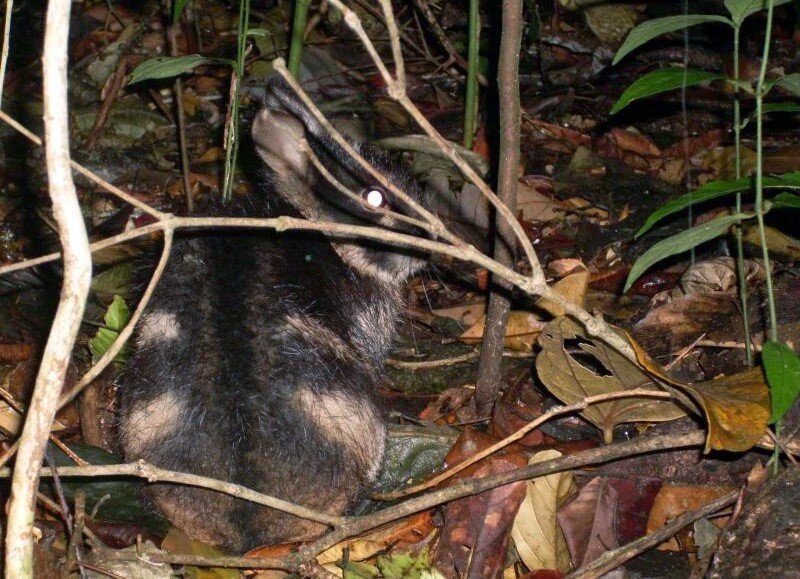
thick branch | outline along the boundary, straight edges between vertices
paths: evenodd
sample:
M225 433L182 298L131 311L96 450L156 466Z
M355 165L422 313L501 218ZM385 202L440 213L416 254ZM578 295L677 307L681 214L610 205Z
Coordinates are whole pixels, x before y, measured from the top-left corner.
M521 0L504 0L502 4L502 27L498 70L499 122L500 127L498 173L498 197L508 208L511 213L515 214L517 195L518 169L520 154L520 132L519 59L523 24ZM488 416L499 391L502 378L502 353L511 301L507 295L508 284L493 277L484 330L475 394L475 399L478 416ZM503 265L514 268L516 243L510 224L496 214L495 229L494 258Z
M58 307L44 352L20 442L12 483L6 537L6 577L16 579L33 577L33 528L35 497L44 452L55 414L59 396L87 298L91 279L91 259L85 227L72 179L70 163L67 97L67 65L70 0L50 0L46 20L43 64L44 114L46 141L46 161L50 193L64 258L64 279Z

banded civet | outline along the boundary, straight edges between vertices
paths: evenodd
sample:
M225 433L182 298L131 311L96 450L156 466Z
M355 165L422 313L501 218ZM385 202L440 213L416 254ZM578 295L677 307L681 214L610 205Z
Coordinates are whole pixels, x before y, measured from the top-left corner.
M394 336L402 283L423 266L422 256L375 242L333 239L317 233L219 229L184 233L176 238L169 263L137 330L135 350L119 382L119 438L126 460L142 459L164 468L227 480L328 513L342 513L363 495L379 472L385 444L385 423L373 393ZM265 167L261 189L249 198L212 211L216 215L271 216L286 214L309 219L357 224L379 224L402 232L419 233L372 207L385 203L398 213L414 213L381 187L334 141L283 80L276 76L268 83L266 105L252 121L252 142ZM232 552L243 552L258 545L311 538L324 530L325 526L213 491L178 485L152 484L145 492L174 525L190 536ZM419 200L420 188L406 171L391 162L385 153L366 144L354 143L358 151L400 188ZM346 196L321 175L304 151L305 142L337 180L362 197L358 201Z

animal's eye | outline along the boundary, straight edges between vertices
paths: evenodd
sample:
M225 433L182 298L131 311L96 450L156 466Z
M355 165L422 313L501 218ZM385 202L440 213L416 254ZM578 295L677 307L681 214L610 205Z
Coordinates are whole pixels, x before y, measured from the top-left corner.
M388 203L387 197L385 191L378 187L374 187L365 188L362 194L362 199L367 208L374 209L378 209L386 207Z

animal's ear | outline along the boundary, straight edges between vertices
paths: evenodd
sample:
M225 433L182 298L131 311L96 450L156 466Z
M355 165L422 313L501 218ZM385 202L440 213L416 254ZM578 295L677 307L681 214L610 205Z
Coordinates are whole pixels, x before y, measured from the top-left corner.
M279 110L263 109L256 117L252 126L252 135L258 154L275 173L280 178L288 179L291 175L306 175L308 160L303 144L305 140L305 130L303 124L291 114Z

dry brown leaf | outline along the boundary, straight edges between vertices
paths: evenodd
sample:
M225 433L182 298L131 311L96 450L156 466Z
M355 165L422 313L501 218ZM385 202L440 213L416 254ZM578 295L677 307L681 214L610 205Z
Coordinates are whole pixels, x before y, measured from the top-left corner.
M369 560L391 548L406 548L411 545L415 545L427 538L435 529L431 512L427 511L412 515L379 528L360 537L343 541L324 551L316 557L316 561L326 569L339 577L343 576L343 570L336 563L342 559L346 550L349 560L356 561L364 561Z
M713 486L664 485L656 497L647 522L647 534L654 532L670 522L674 518L689 511L697 509L730 492L734 488L725 486ZM674 551L683 550L677 539L672 538L659 545L660 550ZM711 521L723 528L727 518L716 518Z
M601 342L594 343L577 323L566 317L554 320L547 325L538 340L543 350L536 358L536 370L541 380L552 393L567 404L573 404L587 397L638 388L645 388L661 391L652 378L638 366ZM612 439L613 428L622 422L661 422L683 417L686 413L679 406L667 401L643 398L625 398L593 405L581 412L582 416L603 431L604 439L608 444Z
M770 253L775 253L786 257L792 260L796 260L800 259L800 240L790 236L772 227L767 226L765 229L766 242ZM743 236L744 240L756 246L761 246L760 234L758 230L757 226L745 226Z
M572 472L560 472L531 480L527 484L526 495L515 518L511 533L518 553L529 570L546 569L555 569L565 572L570 568L570 559L564 535L556 517L557 508L575 491ZM535 453L528 462L529 465L560 457L563 454L555 450L546 450Z
M796 145L788 145L764 155L763 164L763 171L771 173L786 173L796 171L800 163L800 146Z
M619 540L616 533L617 521L617 513L619 505L619 494L606 477L595 477L583 487L577 497L559 510L558 519L568 545L572 562L575 567L581 567L591 562L604 553L619 546Z
M564 258L560 259L554 259L547 264L547 268L548 274L550 274L557 278L561 278L573 273L576 273L586 269L586 265L580 259L574 258Z
M504 347L510 350L522 352L531 352L535 342L545 324L537 318L535 314L525 311L513 311L509 313L504 342ZM474 325L466 330L459 338L465 343L472 344L479 343L483 336L486 318L484 316Z
M443 524L434 557L436 567L449 577L498 577L504 568L509 536L516 512L525 495L525 482L517 482L471 496L458 499L447 504L443 514ZM456 475L448 484L464 478L479 478L520 468L528 462L518 449L511 446L485 458ZM496 439L467 427L446 456L445 464L455 464L494 443Z
M737 154L735 147L730 146L726 147L717 147L709 151L700 153L696 157L695 161L710 170L719 179L734 179L736 174L735 167L735 161ZM756 155L754 151L746 147L741 147L739 154L741 161L741 171L743 175L749 173L755 168L756 160Z
M708 425L708 434L704 451L717 450L725 450L733 452L743 452L753 447L761 438L770 420L770 400L768 390L762 368L754 368L732 375L692 384L685 384L671 378L661 366L646 354L635 341L630 340L638 361L646 369L649 374L687 394L702 410Z
M517 188L517 211L520 213L523 220L528 222L535 221L544 222L553 220L563 215L563 211L558 210L552 196L542 193L536 186L531 184L531 181L523 178L518 181ZM549 190L552 192L552 185Z
M220 147L211 147L205 151L202 156L198 159L198 163L209 163L222 160L225 154L223 149Z
M768 388L761 368L755 368L732 375L687 386L686 391L703 406L708 423L709 431L704 452L712 450L725 450L735 452L743 452L753 447L761 438L770 420L770 401Z
M647 157L661 157L661 150L646 136L639 133L621 128L615 128L611 130L611 135L614 142L621 151L628 152Z
M22 423L22 418L17 410L5 402L0 400L0 427L6 432L10 434L17 434ZM64 422L58 419L55 419L52 428L53 432L65 430L67 427Z
M584 16L589 27L596 37L605 44L616 45L620 44L641 18L641 13L636 5L622 4L603 4L584 7Z
M223 554L215 548L194 539L189 538L186 534L172 526L168 532L161 545L161 549L173 554L205 556L206 557L218 557ZM234 579L240 575L239 570L221 568L198 567L194 569L194 576L200 579Z
M473 303L447 308L443 308L430 311L434 316L452 319L468 327L472 326L479 322L485 315L486 306L485 301L482 299Z
M680 292L687 295L692 294L721 292L732 293L737 290L737 272L734 258L726 256L720 256L706 260L699 261L690 266L682 275L679 282ZM747 281L763 279L765 270L761 261L747 258L744 262L745 277Z
M6 432L13 434L18 433L22 418L17 411L6 403L0 401L0 427Z
M687 168L686 160L681 158L666 158L657 168L655 175L658 179L663 181L672 185L681 185L684 181Z
M588 270L584 270L573 273L556 282L552 287L553 290L570 302L579 306L583 307L585 302L589 282L590 274ZM537 307L543 309L555 317L559 317L565 314L563 307L547 299L543 298L536 302Z

